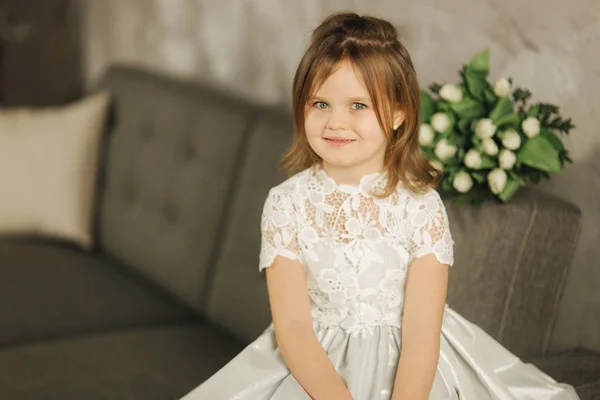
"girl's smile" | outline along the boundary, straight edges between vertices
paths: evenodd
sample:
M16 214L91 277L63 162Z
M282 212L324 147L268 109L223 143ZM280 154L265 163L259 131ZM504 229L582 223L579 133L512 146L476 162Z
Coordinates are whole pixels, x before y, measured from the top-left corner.
M348 139L341 137L327 137L323 139L332 147L337 148L339 148L344 147L352 143L356 142L356 140L354 139Z

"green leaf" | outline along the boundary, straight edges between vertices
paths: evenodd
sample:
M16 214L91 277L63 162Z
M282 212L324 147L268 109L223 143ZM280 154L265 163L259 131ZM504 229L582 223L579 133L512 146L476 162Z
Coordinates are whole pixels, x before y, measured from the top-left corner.
M515 87L512 93L512 96L515 101L516 102L520 102L523 107L527 102L527 100L531 97L532 93L528 90L517 87L516 89Z
M437 93L438 95L440 90L442 86L442 85L438 83L432 83L428 88L434 93L437 95Z
M445 161L445 164L450 167L451 166L457 166L461 164L461 160L458 158L458 154L456 154L456 155L452 157Z
M466 119L460 119L458 122L457 127L460 133L467 134L470 126L471 125L470 120Z
M547 139L553 146L557 151L561 151L566 149L565 148L560 138L553 132L547 129L542 128L540 132L540 135Z
M442 190L447 191L445 192L452 191L452 188L453 190L452 184L449 179L444 179L443 181L442 179L441 186Z
M526 115L528 117L538 117L539 115L540 108L540 104L536 104L529 109Z
M421 115L421 121L425 122L429 122L432 116L435 112L435 102L431 96L425 91L421 90L420 95L421 109L420 107Z
M480 183L484 183L486 180L486 176L484 172L475 172L471 173L471 175L476 182L482 184Z
M519 117L516 113L512 113L512 114L505 115L505 116L499 119L496 123L497 128L504 127L508 126L509 125L517 129L519 128L521 121Z
M437 111L441 112L445 112L450 113L452 110L451 104L449 102L443 101L438 101L437 104Z
M484 99L484 92L487 83L485 74L479 73L475 71L467 69L464 74L464 78L469 92L473 97L481 101L485 100Z
M493 91L488 87L484 90L484 98L487 104L495 104L497 100L497 97Z
M503 190L498 196L500 200L506 203L517 191L521 185L519 182L511 179L509 179L506 184Z
M480 147L482 143L482 139L479 137L475 135L472 135L471 138L471 142L473 146L473 147L478 148ZM474 128L473 129L474 131Z
M510 114L514 113L513 105L509 97L501 97L498 101L493 109L490 114L490 117L496 126L498 126L498 121L504 117Z
M551 142L543 136L540 136L527 140L521 148L517 155L518 159L524 164L543 171L554 172L560 172L562 169L558 151L554 147Z
M538 119L544 123L548 121L551 117L554 114L558 113L559 109L559 107L555 105L547 103L539 103L539 114Z
M421 147L422 152L423 152L428 160L435 160L435 158L434 149L430 147Z
M461 167L458 165L450 165L449 167L448 165L447 172L450 177L452 182L454 179L454 175L461 170Z
M468 204L472 202L472 198L473 196L469 193L465 193L467 194L461 194L456 197L453 201L453 204L456 205Z
M535 183L538 183L543 177L543 171L527 167L526 173L528 178L529 179Z
M448 140L448 143L456 146L459 147L459 150L464 147L466 140L466 138L462 136L458 135L454 132L449 132L446 136Z
M481 165L480 169L490 169L496 167L497 165L496 161L492 158L486 155L482 155L481 158Z
M485 109L481 103L474 99L466 97L460 102L450 104L452 109L460 118L473 118L480 117L485 115Z
M482 185L478 186L475 186L471 191L473 197L472 198L472 202L475 204L480 205L484 203L486 199L491 197L491 194L489 190L486 185Z
M486 76L489 72L489 66L490 52L489 48L487 48L475 54L469 62L467 66L467 70L471 70L472 71L481 73Z
M510 178L520 183L521 185L525 185L525 182L518 174L514 169L512 169L508 171L507 172Z

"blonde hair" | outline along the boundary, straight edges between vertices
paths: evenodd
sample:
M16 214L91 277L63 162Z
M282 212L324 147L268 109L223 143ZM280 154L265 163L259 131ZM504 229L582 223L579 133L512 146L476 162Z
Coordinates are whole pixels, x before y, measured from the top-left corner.
M310 44L299 64L293 82L294 141L281 160L281 166L290 176L321 162L320 158L309 145L305 132L305 113L308 100L332 73L341 62L348 61L360 75L371 97L380 127L388 138L384 162L384 167L387 173L387 183L382 192L374 195L387 198L395 189L400 181L413 192L424 192L429 188L437 186L441 174L431 166L421 151L418 139L420 120L420 94L417 76L408 51L398 39L398 33L392 24L382 19L350 13L336 13L328 17L312 34ZM393 129L393 118L395 110L402 110L405 117L399 128Z

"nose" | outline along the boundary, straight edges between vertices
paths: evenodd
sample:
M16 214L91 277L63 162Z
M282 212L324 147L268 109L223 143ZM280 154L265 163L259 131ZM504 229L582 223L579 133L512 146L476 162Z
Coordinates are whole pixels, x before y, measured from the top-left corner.
M337 110L333 109L330 113L329 118L325 126L326 129L331 130L343 130L347 128L347 122L345 113L341 110Z

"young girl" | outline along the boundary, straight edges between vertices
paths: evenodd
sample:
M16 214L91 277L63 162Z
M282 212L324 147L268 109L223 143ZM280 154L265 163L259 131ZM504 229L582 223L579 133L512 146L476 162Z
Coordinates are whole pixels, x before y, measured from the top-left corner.
M547 400L579 399L570 385L559 384L532 365L523 363L475 325L467 321L446 305L448 268L453 262L453 245L444 205L434 188L439 175L422 156L418 143L419 111L419 88L413 64L394 27L384 20L353 14L336 14L327 18L313 33L312 41L297 70L292 91L296 138L281 163L293 176L270 191L262 215L262 240L259 270L265 270L273 322L263 334L218 372L182 399L189 400L290 400L309 399L324 400L525 399Z

